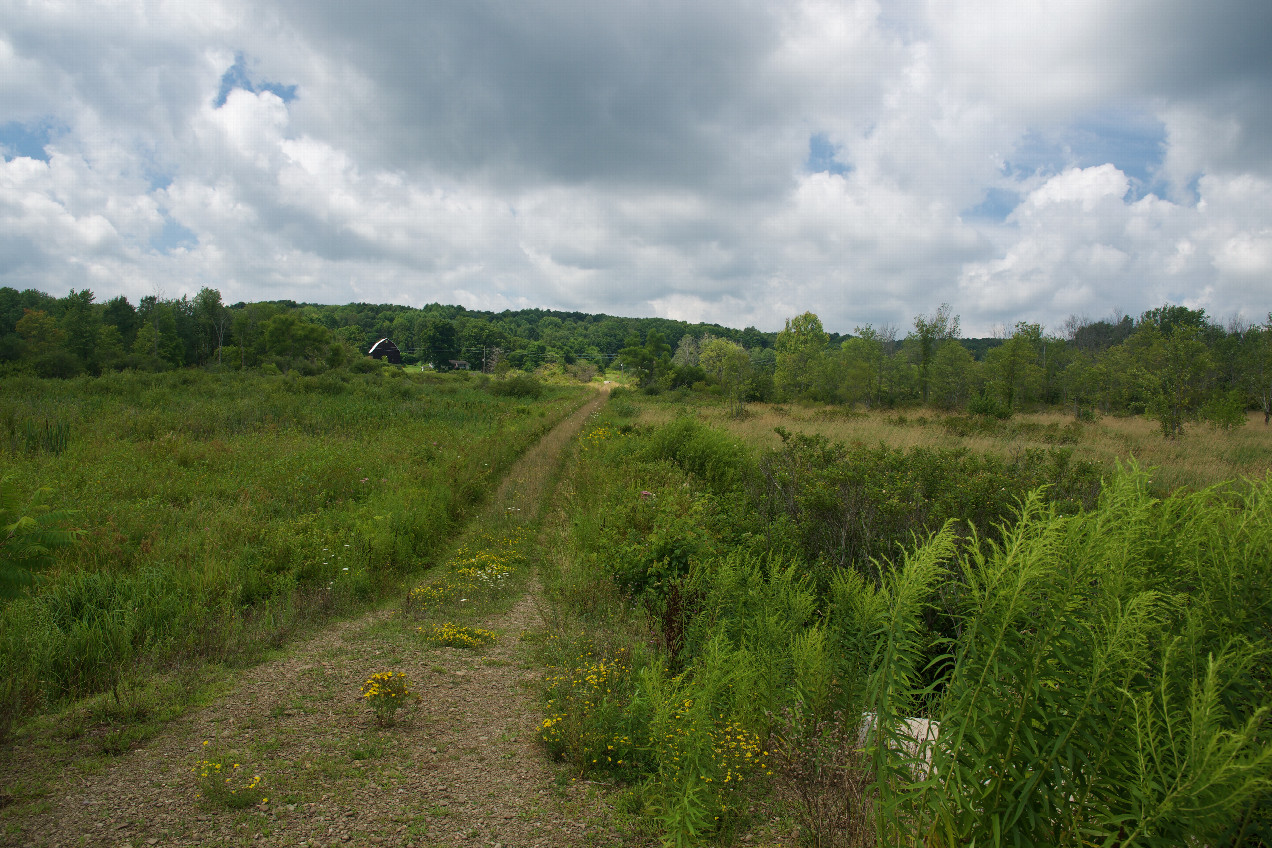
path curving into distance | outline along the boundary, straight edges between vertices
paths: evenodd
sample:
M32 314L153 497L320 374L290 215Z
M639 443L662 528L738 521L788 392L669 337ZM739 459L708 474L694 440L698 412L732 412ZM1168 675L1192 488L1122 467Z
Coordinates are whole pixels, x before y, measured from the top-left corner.
M227 691L206 707L188 711L147 743L116 758L96 774L69 767L40 812L5 822L0 844L64 846L364 846L587 846L633 844L633 836L609 832L591 787L562 780L537 743L539 675L518 635L542 627L534 584L511 607L472 624L504 634L496 644L478 651L424 645L396 610L379 610L326 627L287 649L282 657L239 672ZM609 386L546 434L517 461L475 522L512 530L533 524L554 489L568 444L606 400ZM237 812L201 802L193 769L206 750L219 750L241 760L244 773L261 773L269 801ZM378 729L358 692L369 674L390 668L405 672L422 699L412 715L392 728Z

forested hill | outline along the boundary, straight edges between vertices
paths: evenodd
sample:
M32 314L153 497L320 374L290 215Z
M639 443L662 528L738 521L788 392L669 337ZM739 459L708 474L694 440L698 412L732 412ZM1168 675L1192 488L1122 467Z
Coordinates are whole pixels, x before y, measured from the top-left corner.
M582 359L608 365L628 344L642 344L652 331L676 346L683 336L726 338L748 348L771 348L778 334L659 318L632 318L538 309L509 310L497 313L434 303L421 308L387 304L319 305L286 300L223 305L219 292L206 288L193 298L167 299L146 296L135 306L122 296L98 303L92 292L82 290L58 299L36 290L0 289L0 363L21 364L50 377L113 368L181 367L238 358L241 365L255 365L277 354L296 322L326 329L328 338L365 352L379 338L391 338L410 362L445 362L452 359L472 360L475 364L496 351L517 367ZM312 348L320 339L310 330L299 346Z
M1097 411L1152 415L1169 435L1178 435L1186 421L1205 418L1224 426L1237 426L1253 408L1272 421L1272 322L1219 326L1202 311L1172 305L1100 322L1070 318L1059 334L1023 320L993 339L961 339L959 319L947 305L915 317L909 328L858 326L851 335L827 332L813 312L790 317L780 334L656 318L631 318L537 309L491 312L434 304L420 308L374 304L322 305L282 301L224 304L218 291L204 287L194 298L145 297L135 306L122 296L99 303L91 291L72 291L63 298L0 287L0 372L62 377L120 369L156 370L192 366L275 369L310 374L346 366L357 367L376 339L391 338L407 363L446 370L456 366L498 372L556 367L584 380L615 367L648 391L683 388L715 391L735 401L800 400L879 407L906 404L1003 416L1020 410L1064 406L1080 416Z

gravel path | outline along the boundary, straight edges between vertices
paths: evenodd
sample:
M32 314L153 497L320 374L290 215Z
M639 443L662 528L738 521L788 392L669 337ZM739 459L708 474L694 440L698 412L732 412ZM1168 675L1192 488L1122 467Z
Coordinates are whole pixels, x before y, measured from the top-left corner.
M113 760L97 774L69 767L44 811L12 823L19 828L0 835L0 844L66 846L236 845L522 846L629 845L640 841L611 827L598 787L573 783L548 761L534 740L539 716L534 695L539 678L520 635L541 627L533 588L507 611L469 622L503 634L495 645L476 651L425 645L392 611L382 610L328 627L288 650L285 656L241 672L229 692L205 708L186 713L148 743ZM486 514L525 524L542 503L565 446L603 401L601 395L550 432L512 469ZM219 751L242 766L243 774L261 774L268 801L236 812L212 806L199 798L193 768L205 751ZM358 690L371 673L389 669L406 672L421 700L394 727L378 729Z

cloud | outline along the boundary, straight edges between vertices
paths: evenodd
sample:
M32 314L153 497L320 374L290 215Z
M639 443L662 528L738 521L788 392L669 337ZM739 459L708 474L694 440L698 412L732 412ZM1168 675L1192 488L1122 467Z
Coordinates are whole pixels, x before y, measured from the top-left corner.
M602 4L549 0L510 5L477 0L361 6L331 2L209 0L198 4L39 4L8 8L0 31L0 283L60 293L89 285L101 296L193 293L208 284L231 301L282 297L312 301L460 302L476 308L540 307L686 318L778 329L787 316L811 309L834 331L866 323L910 326L913 317L949 301L971 334L1023 319L1057 326L1070 313L1138 312L1169 300L1255 317L1271 309L1272 149L1262 142L1272 129L1272 61L1260 41L1272 25L1272 7L1263 2L1167 3L874 2L870 0Z

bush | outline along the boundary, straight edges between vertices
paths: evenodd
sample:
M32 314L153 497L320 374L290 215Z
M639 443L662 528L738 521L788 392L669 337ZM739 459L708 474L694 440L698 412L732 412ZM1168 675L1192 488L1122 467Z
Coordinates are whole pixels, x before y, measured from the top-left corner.
M1027 450L1008 460L958 449L870 447L829 442L825 437L793 434L779 428L784 447L761 460L762 485L758 497L770 516L785 515L798 530L805 556L832 568L848 566L877 577L877 562L894 556L916 538L936 531L950 520L964 536L974 527L986 538L994 538L995 528L1010 516L1021 499L1032 489L1047 485L1046 497L1067 512L1094 506L1100 490L1101 471L1094 463L1073 460L1071 449ZM831 576L823 567L820 580L824 589Z
M1007 405L995 394L986 388L981 394L970 401L967 406L967 410L970 414L1005 420L1012 416L1013 410Z
M542 384L531 374L520 373L502 380L494 380L489 383L488 390L492 395L528 399L537 399L542 396L544 389Z

